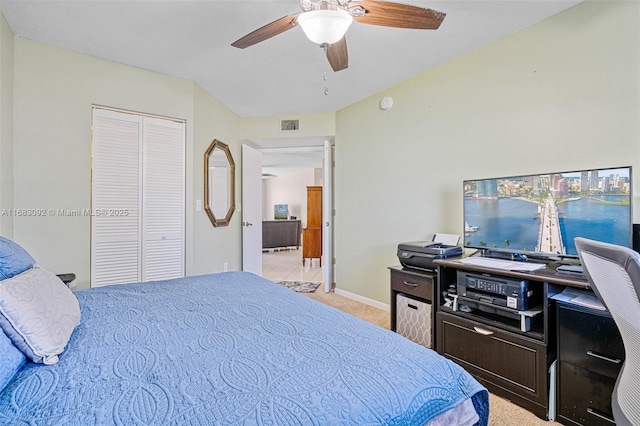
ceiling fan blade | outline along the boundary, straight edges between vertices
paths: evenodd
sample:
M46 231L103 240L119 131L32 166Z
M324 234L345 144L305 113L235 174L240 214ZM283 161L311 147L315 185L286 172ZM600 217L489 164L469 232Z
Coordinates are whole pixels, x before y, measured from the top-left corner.
M362 16L354 16L355 21L365 24L392 27L414 29L438 29L447 14L429 9L415 6L384 1L370 0L362 0L351 3L362 7L367 12Z
M332 68L336 72L348 68L348 53L347 49L346 38L342 37L339 41L330 45L326 49L326 55L329 62Z
M263 26L239 39L231 44L232 46L243 49L273 37L297 26L297 21L296 19L300 13L295 13L297 14L288 15Z

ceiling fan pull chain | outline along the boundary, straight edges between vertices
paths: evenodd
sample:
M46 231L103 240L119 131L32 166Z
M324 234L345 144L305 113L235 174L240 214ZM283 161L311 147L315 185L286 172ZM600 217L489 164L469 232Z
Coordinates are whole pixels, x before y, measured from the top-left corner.
M324 86L324 96L328 95L329 91L327 84L327 80L328 80L327 74L326 61L323 60L323 79L325 83ZM327 45L323 45L325 46L321 46L324 53L326 54L328 47Z
M326 69L323 73L323 78L325 82L324 93L326 95L328 95L329 89L328 91L327 82L327 74Z

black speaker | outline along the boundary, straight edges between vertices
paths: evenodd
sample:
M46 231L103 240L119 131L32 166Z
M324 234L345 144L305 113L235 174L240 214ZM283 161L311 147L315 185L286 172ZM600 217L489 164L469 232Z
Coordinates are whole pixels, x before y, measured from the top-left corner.
M640 252L640 224L633 224L633 230L632 241L633 249L638 252Z

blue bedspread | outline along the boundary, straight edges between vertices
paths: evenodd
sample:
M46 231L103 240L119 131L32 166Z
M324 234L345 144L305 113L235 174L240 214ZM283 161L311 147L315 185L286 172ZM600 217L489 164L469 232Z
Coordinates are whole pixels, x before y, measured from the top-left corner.
M150 283L121 285L77 291L83 318L57 364L49 366L29 363L0 395L0 424L67 425L213 425L242 424L281 425L369 424L418 425L471 397L481 417L481 424L486 424L488 415L488 396L486 390L456 364L396 334L353 317L254 275L240 272L232 272Z

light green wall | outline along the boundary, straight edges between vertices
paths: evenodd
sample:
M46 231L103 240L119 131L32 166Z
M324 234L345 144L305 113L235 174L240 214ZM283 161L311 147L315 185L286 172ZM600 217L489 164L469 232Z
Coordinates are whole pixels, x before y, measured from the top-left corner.
M14 37L3 15L0 14L0 129L0 235L13 239L13 216L6 211L2 214L3 209L10 211L14 208L13 199L13 50Z
M235 192L236 202L240 202L242 165L241 158L241 119L197 85L194 94L194 165L193 172L187 175L193 179L193 193L196 200L201 200L204 204L204 154L214 138L229 145L235 164ZM191 259L192 263L189 274L200 274L224 271L224 262L228 263L229 270L242 270L241 223L241 212L235 211L228 227L214 227L203 209L193 215L194 228L198 231L193 234L193 249ZM190 204L195 207L195 200Z
M222 259L205 263L202 258L224 252L231 268L239 269L241 244L239 220L236 216L228 229L214 231L203 212L195 212L195 199L202 199L202 155L211 140L216 137L227 140L235 156L239 156L239 137L236 131L238 118L191 82L15 37L14 110L14 173L13 186L15 207L27 209L85 209L90 207L91 195L90 171L91 106L95 104L152 114L185 119L187 124L186 159L186 274L222 271ZM88 217L64 217L48 215L44 217L15 217L13 232L14 239L22 245L46 268L56 272L75 272L78 277L78 288L88 287L90 272L90 222Z
M11 36L6 22L0 21L0 86L2 90L0 146L1 172L0 201L16 208L81 209L90 206L90 138L91 104L96 104L187 119L186 251L188 275L219 271L227 261L231 270L241 267L241 213L235 214L228 228L212 228L204 212L195 212L195 201L203 198L203 152L214 137L228 143L236 160L236 197L241 196L241 140L282 137L280 118L300 118L302 130L294 136L336 135L336 248L337 288L388 304L388 265L397 264L396 247L399 242L430 237L434 232L460 232L462 227L461 180L470 178L625 165L639 166L640 106L639 47L640 8L637 1L588 1L546 21L480 49L337 112L296 116L239 118L194 83ZM57 272L77 272L80 288L89 285L90 220L76 217L44 217L0 221L1 232L25 246L43 266ZM394 97L393 109L380 111L378 103L383 96ZM640 220L637 195L634 200L636 222Z
M337 288L385 303L389 302L389 266L397 264L396 249L399 242L427 239L437 232L462 233L462 179L589 168L633 165L635 170L635 186L640 189L640 3L636 1L588 1L525 30L500 40L339 111L336 120L336 276ZM382 96L393 96L393 108L384 112L378 107ZM635 221L640 220L639 190L634 197Z
M55 272L75 272L78 277L78 288L88 288L90 273L90 217L64 217L49 214L49 210L79 210L89 208L91 197L90 172L91 106L95 104L139 112L184 119L187 123L186 168L186 271L188 275L223 271L226 262L230 271L242 269L241 212L235 212L229 227L213 228L204 210L196 211L196 202L204 199L204 153L214 137L228 144L236 163L236 201L241 202L241 145L244 140L283 137L279 127L281 118L299 118L302 130L287 135L293 137L331 135L335 132L335 114L306 114L294 117L274 116L242 119L198 86L192 82L77 53L13 36L2 19L2 116L3 121L0 158L3 163L1 192L2 208L41 209L48 214L43 217L2 217L2 235L13 238L27 249L40 264Z

